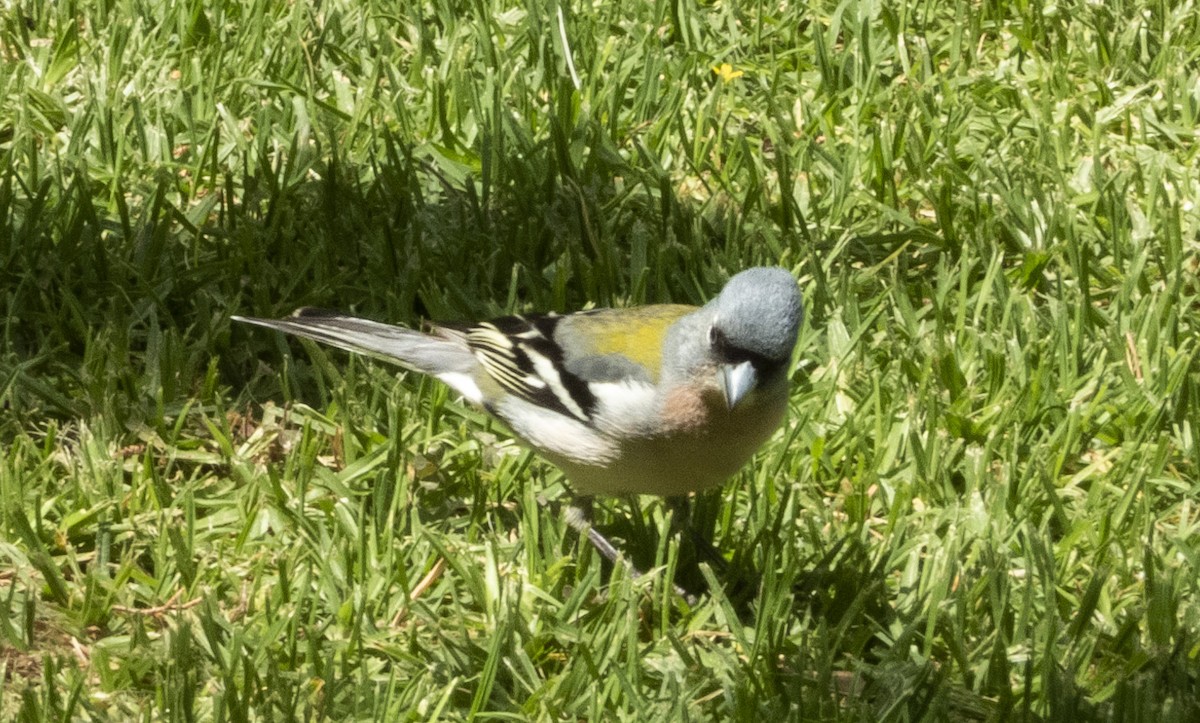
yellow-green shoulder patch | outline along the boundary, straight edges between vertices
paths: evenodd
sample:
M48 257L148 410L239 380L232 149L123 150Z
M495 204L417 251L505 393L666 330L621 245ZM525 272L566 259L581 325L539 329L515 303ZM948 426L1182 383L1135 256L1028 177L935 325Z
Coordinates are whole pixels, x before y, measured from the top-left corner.
M696 310L692 305L661 304L625 309L608 309L572 316L563 320L559 331L569 339L573 357L592 355L620 355L643 367L653 380L657 381L662 355L662 341L668 327L681 317Z

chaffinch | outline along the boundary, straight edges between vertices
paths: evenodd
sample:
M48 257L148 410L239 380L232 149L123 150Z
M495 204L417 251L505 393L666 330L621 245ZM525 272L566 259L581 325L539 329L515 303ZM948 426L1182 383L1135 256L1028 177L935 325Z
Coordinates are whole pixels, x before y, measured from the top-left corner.
M804 314L797 281L784 268L745 269L731 278L718 296L702 307L669 304L557 314L508 316L468 326L434 325L426 332L332 313L301 309L289 318L275 320L234 316L235 320L270 328L384 359L437 378L505 423L515 436L564 471L579 496L628 493L679 496L717 486L743 466L780 424L786 411L790 361ZM610 545L606 550L586 522L572 521L608 557L616 556Z

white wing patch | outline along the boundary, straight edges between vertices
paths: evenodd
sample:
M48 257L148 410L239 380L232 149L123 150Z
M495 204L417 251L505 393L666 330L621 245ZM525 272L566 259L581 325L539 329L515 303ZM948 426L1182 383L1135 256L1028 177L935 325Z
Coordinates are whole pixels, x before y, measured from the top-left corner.
M562 378L558 368L553 361L533 349L525 349L534 370L543 382L543 386L548 386L558 400L572 415L584 421L588 416L585 412L573 398L563 384Z
M466 339L472 353L487 374L497 381L505 390L530 403L542 406L549 412L583 422L590 422L595 401L587 383L564 368L562 351L552 337L557 317L548 315L529 318L516 316L504 317L472 327L466 333Z
M627 380L616 382L593 382L588 385L596 399L598 411L594 416L597 424L607 434L619 437L640 436L650 433L656 426L658 402L655 387L647 382L635 380Z
M468 374L456 372L444 372L436 374L437 378L472 403L483 404L483 394L474 378Z
M520 365L517 354L517 348L512 339L490 323L482 323L468 332L467 338L476 357L487 373L493 377L504 387L519 393L525 388L540 389L547 385L544 381L525 372Z

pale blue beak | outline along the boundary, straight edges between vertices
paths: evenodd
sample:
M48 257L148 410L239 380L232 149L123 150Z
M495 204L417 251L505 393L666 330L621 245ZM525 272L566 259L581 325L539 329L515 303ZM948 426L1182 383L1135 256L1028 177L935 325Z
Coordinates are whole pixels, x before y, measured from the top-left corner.
M758 375L751 362L745 361L737 364L724 364L717 369L718 382L725 397L729 411L733 410L746 395L758 385Z

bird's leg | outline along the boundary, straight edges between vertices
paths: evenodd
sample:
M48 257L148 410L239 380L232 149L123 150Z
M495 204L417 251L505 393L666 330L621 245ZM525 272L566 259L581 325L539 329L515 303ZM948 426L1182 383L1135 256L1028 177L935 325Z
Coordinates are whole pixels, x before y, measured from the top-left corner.
M666 504L672 511L672 528L689 539L692 547L691 563L699 573L699 563L703 561L708 563L724 590L725 596L732 602L743 617L749 610L748 603L760 586L761 578L756 571L740 563L732 564L710 540L693 525L691 513L695 501L685 496L667 497ZM708 589L706 581L703 589Z
M593 499L589 497L579 497L567 508L565 516L569 526L582 536L607 560L614 565L623 564L628 572L630 579L638 579L643 573L632 562L622 557L619 562L619 552L609 540L592 525ZM672 583L672 587L675 593L693 607L697 602L697 598L679 585Z
M617 564L619 553L613 544L592 525L593 511L593 501L591 496L586 497L578 497L568 507L566 511L566 519L570 527L583 537L606 559L611 563ZM637 578L641 574L632 565L627 563L632 578Z
M723 574L728 570L728 562L716 547L692 525L691 515L692 507L692 502L690 498L684 495L666 497L666 504L672 512L672 528L676 531L687 535L693 546L698 560L702 558L709 562L717 571Z

